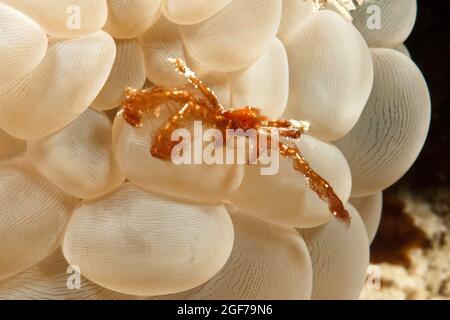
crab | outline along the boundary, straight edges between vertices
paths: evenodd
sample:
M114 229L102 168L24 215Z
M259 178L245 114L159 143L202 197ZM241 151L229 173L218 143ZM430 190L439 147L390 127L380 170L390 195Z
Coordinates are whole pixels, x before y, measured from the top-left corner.
M131 88L125 88L125 98L122 105L122 116L127 123L134 127L144 126L144 116L149 115L160 118L161 107L168 106L168 101L178 105L178 111L172 112L169 117L156 131L151 142L151 156L167 161L171 160L172 150L180 141L171 141L172 134L175 130L185 127L187 123L199 120L214 127L225 134L228 129L245 131L251 129L263 134L269 133L268 140L275 134L281 137L278 141L279 154L292 160L294 169L303 174L310 189L314 191L321 200L328 202L328 207L333 216L348 225L350 224L350 215L330 184L315 171L311 167L301 153L295 142L302 134L306 133L309 127L309 122L303 121L278 119L272 120L263 115L260 109L250 106L227 110L222 106L214 92L199 79L180 58L168 60L174 65L176 71L185 77L196 92L192 92L187 86L178 88L168 88L157 86L147 89L139 90Z

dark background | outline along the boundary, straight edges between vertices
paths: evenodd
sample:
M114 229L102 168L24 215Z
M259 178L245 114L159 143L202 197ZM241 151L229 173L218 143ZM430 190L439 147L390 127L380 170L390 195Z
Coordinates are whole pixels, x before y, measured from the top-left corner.
M418 15L415 27L409 38L405 43L411 54L413 59L423 73L428 83L431 96L432 108L432 115L429 135L423 150L416 162L410 170L394 187L404 186L410 189L414 194L420 195L429 194L435 190L450 189L450 80L449 76L450 72L450 0L418 0Z

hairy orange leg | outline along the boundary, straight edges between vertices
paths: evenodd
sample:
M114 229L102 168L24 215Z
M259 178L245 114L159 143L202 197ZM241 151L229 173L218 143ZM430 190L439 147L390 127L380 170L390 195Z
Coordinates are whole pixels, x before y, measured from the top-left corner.
M183 75L191 84L201 92L204 97L210 104L213 109L217 111L222 111L223 109L219 102L217 97L214 93L208 86L204 85L200 79L196 77L194 72L187 67L185 63L181 59L177 58L178 59L169 59L169 62L173 63L176 71Z

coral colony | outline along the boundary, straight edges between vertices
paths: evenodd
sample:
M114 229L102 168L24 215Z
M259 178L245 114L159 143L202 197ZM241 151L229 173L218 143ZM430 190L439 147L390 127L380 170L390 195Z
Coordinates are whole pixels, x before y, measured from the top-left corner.
M294 140L299 138L308 128L308 123L303 121L287 120L271 120L262 115L258 108L248 106L236 109L226 110L221 106L214 92L199 79L194 74L181 59L168 59L174 65L176 70L187 78L190 84L194 86L199 92L200 96L196 95L186 87L176 88L165 88L157 86L149 89L139 90L127 88L125 93L126 97L123 103L123 117L128 124L134 127L139 127L143 125L143 116L147 115L160 118L160 108L169 102L176 103L179 107L178 111L174 113L156 131L152 139L150 152L152 156L165 160L170 160L174 147L181 141L173 141L172 136L175 130L185 127L194 121L201 121L221 131L225 138L227 130L253 130L270 133L267 138L271 141L271 135L276 133L285 140L278 143L279 151L281 155L292 159L294 169L301 172L305 177L309 187L323 200L327 202L329 209L334 216L348 225L350 224L350 216L330 184L311 168L302 155Z

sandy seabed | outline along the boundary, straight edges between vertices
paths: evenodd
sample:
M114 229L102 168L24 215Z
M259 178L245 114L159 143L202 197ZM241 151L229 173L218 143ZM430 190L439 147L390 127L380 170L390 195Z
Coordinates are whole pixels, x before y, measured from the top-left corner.
M366 286L361 295L361 299L450 299L450 191L445 189L439 190L431 197L420 196L414 195L409 191L395 189L387 192L385 196L383 214L378 234L371 247L371 263L379 267L381 278L379 290Z

